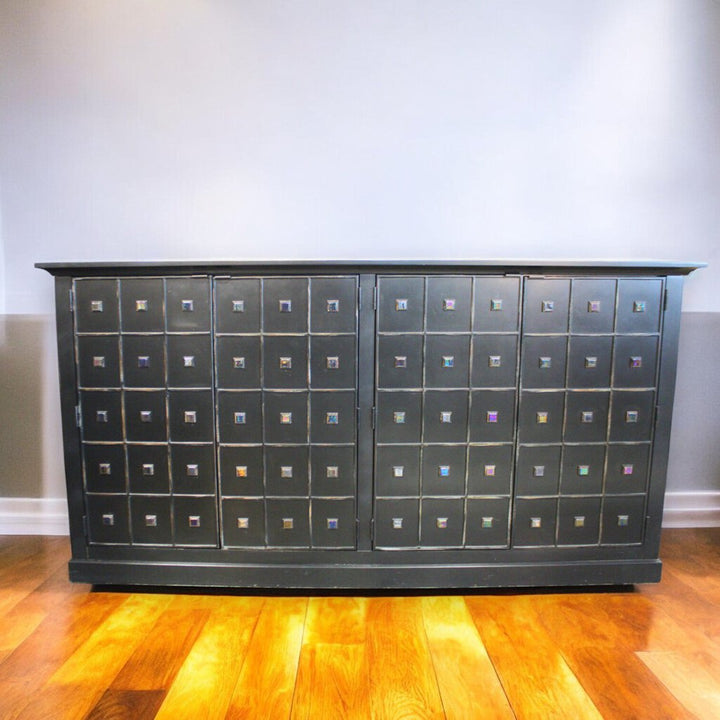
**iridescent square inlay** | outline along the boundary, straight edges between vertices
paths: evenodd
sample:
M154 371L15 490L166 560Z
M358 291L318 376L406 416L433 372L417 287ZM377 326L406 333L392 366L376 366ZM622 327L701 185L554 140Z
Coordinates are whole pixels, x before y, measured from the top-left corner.
M552 300L543 300L541 304L541 308L543 313L551 312L555 311L554 310L554 301Z
M280 424L292 424L292 412L280 412Z
M544 477L545 475L545 466L543 465L536 465L534 466L533 467L533 477Z
M539 359L539 369L550 369L552 366L552 358L548 356L540 356Z
M157 515L150 514L146 514L144 520L145 518L145 526L148 527L157 527L158 522L157 521Z
M138 356L137 361L137 368L149 368L151 364L151 360L150 356Z
M106 360L104 356L94 356L93 359L93 367L98 368L105 368L106 366Z
M540 517L534 517L530 518L530 527L534 529L537 529L542 527L542 518Z
M188 518L188 526L192 528L199 528L201 525L201 520L200 516L196 515L189 515Z
M442 305L444 311L451 311L455 310L456 306L456 299L452 298L444 298Z
M135 304L136 308L136 312L147 312L149 304L147 299L138 299Z
M440 465L438 468L438 475L441 477L449 477L450 475L450 466L448 465Z
M238 517L237 520L237 525L238 529L249 529L249 518L245 517Z
M90 302L91 312L104 312L104 305L102 300L93 300Z
M197 424L197 411L184 411L184 422L187 424Z
M622 474L625 475L632 475L634 471L634 465L632 464L623 464L622 469Z
M398 530L403 528L403 518L393 518L392 521L392 525L393 529Z
M288 479L293 477L293 466L281 466L280 471L280 476L284 479Z
M452 411L441 411L440 414L440 422L445 424L450 423L452 423Z
M407 368L407 356L394 356L394 367L402 369Z
M578 465L577 468L577 472L578 476L589 476L590 469L589 465Z
M282 313L288 313L292 312L292 301L288 299L280 299L279 302L279 311Z
M491 299L490 302L490 310L493 311L501 311L503 307L503 303L502 299Z
M498 423L499 419L499 412L495 410L490 410L486 412L486 423Z
M326 308L327 312L335 313L339 313L339 299L328 299L326 302Z
M199 477L199 464L186 464L186 475L189 477Z
M191 355L187 355L183 356L183 363L184 367L188 368L192 368L196 366L196 363L195 356Z
M598 358L595 356L585 356L585 368L589 369L593 369L597 368L598 362Z
M336 411L326 412L326 424L331 425L339 425L339 412Z
M395 307L396 311L407 311L408 307L408 299L404 298L398 298L395 302Z
M488 358L488 366L492 368L496 368L501 367L502 359L500 355L489 355Z
M149 423L152 422L152 411L150 410L141 410L140 413L140 418L141 422L145 423Z
M634 369L638 368L642 368L643 363L642 362L642 356L630 356L629 362L630 368Z
M620 527L625 527L629 526L629 516L627 515L618 515L617 524Z
M236 313L240 313L245 312L245 305L244 300L232 300L232 311Z
M194 312L194 301L191 299L181 299L181 307L183 312Z
M598 300L592 300L588 302L588 312L592 313L596 313L600 312L601 308L601 302Z
M492 464L486 464L484 467L484 476L487 477L492 477L496 476L496 465Z
M108 411L106 410L97 410L96 413L96 422L101 423L107 423L108 421Z
M279 365L280 369L285 370L292 370L292 357L288 356L281 356L279 359Z
M339 369L339 365L340 365L338 356L326 356L326 365L327 369Z
M392 470L394 479L395 478L400 478L404 477L404 466L393 466Z
M339 466L326 466L326 478L335 479L339 478Z
M581 411L581 422L586 424L594 422L594 411Z
M448 518L446 517L438 517L436 520L436 527L439 529L446 529L448 526Z
M585 516L574 516L574 527L577 528L581 528L585 527L585 524L586 520Z
M628 410L625 414L625 419L627 423L631 424L638 423L639 419L639 412L636 410Z
M114 514L110 513L102 514L102 524L105 526L114 526L115 520Z
M235 470L236 476L236 477L241 478L246 478L248 475L248 470L247 466L236 466Z
M142 466L142 476L154 476L155 472L155 468L154 463L143 463Z
M493 527L494 522L494 518L492 517L484 516L481 520L481 527L484 529L489 529Z
M454 366L454 356L442 356L442 367L445 368L453 368Z
M332 530L337 530L339 525L339 523L338 518L327 518L327 529Z
M642 313L646 311L646 301L642 300L637 300L633 302L633 312L638 313Z
M233 357L233 369L245 369L246 365L246 361L245 357L239 356L237 357Z
M541 411L536 413L536 424L547 424L549 419L549 413L545 411Z
M111 475L111 463L99 463L98 467L98 471L100 475L107 476Z
M282 529L285 530L290 530L294 529L294 519L292 518L283 518L282 521Z
M237 424L246 424L246 413L244 412L235 412L234 415L234 423Z
M393 411L393 422L396 424L404 424L406 421L406 411Z

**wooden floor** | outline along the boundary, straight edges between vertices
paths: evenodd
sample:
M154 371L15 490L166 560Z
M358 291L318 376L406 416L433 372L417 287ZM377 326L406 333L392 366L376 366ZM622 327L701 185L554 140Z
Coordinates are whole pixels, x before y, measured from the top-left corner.
M71 584L65 579L69 544L66 538L0 537L0 718L110 720L244 718L331 720L342 718L615 718L622 720L677 718L720 718L720 528L711 530L667 530L663 541L664 576L662 584L602 592L486 593L476 595L357 597L275 597L94 591L88 586Z

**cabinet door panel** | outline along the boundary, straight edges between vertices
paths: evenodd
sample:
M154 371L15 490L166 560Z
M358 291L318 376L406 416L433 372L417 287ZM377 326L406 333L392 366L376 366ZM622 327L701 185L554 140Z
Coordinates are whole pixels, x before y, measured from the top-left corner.
M111 279L77 279L74 284L75 292L75 313L77 332L119 332L119 305L117 280Z

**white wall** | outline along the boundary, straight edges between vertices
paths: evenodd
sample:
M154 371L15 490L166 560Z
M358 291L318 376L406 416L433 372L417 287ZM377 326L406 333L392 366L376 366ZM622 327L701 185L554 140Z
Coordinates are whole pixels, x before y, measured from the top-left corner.
M62 494L59 434L57 395L51 334L52 280L32 266L35 261L254 258L434 258L543 257L705 260L712 266L691 276L686 287L684 310L712 317L719 313L720 143L720 3L709 0L114 0L1 0L0 5L0 313L45 316L3 332L1 358L15 358L21 348L46 348L23 363L3 360L2 373L22 366L43 385L36 403L42 418L28 404L26 446L39 448L43 479L0 479L0 495L21 495L53 497ZM688 377L678 379L684 398L674 420L687 442L672 444L670 484L720 491L720 454L707 455L691 480L681 474L699 444L720 436L720 428L702 421L707 395ZM693 325L685 343L696 348L705 331ZM705 358L704 377L715 378L714 358ZM707 332L720 333L720 323L707 321ZM12 419L17 408L5 406L1 416ZM692 364L681 366L681 372L698 376Z
M0 121L0 206L7 267L7 312L51 312L51 281L31 267L36 260L191 258L569 257L717 259L720 185L720 6L711 0L450 0L244 0L4 0L0 5ZM720 311L712 272L703 272L687 286L686 310Z

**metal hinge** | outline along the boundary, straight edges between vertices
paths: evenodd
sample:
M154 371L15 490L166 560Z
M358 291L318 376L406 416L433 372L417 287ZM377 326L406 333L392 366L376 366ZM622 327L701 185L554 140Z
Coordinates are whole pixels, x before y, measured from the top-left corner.
M377 409L374 405L371 409L371 426L374 431L376 427L377 415Z
M378 306L378 287L374 285L373 292L373 309L376 310Z
M83 515L82 518L82 522L84 534L86 538L89 537L89 527L87 515Z
M82 417L81 408L79 404L75 406L75 415L76 427L81 428L82 426Z
M69 311L74 314L75 306L74 295L74 291L71 287L69 290Z
M362 310L362 288L359 284L358 287L357 300L358 306L358 310Z
M663 310L664 311L666 311L668 306L668 297L669 293L667 287L664 291Z

